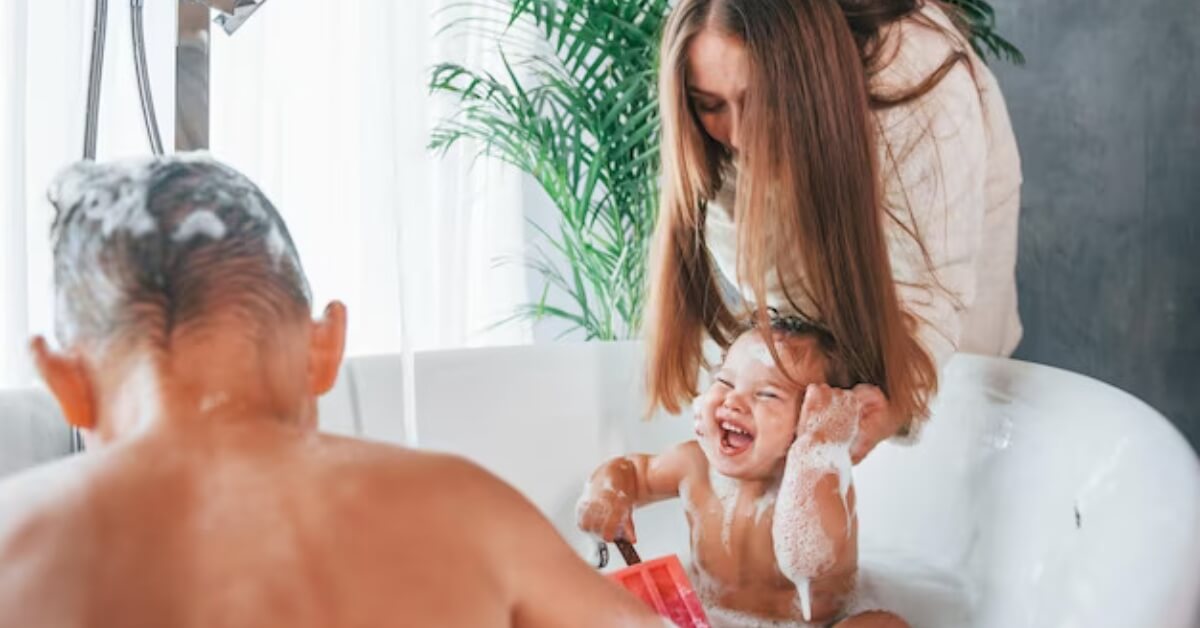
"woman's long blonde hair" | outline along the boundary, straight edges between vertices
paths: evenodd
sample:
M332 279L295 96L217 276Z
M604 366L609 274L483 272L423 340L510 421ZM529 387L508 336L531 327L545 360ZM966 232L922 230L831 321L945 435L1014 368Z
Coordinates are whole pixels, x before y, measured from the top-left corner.
M872 109L909 101L930 90L960 57L952 55L935 74L908 94L873 96L868 90L868 76L879 64L881 27L918 12L920 0L680 0L668 20L663 40L659 89L662 120L662 198L653 246L647 325L649 345L648 388L651 403L676 412L695 394L705 333L726 348L741 329L739 318L726 303L704 240L707 205L719 190L731 155L704 131L690 101L686 74L688 51L694 36L712 26L743 41L747 49L751 75L742 117L735 215L738 237L738 281L751 288L760 317L765 314L768 279L774 275L782 286L805 293L786 295L794 308L826 328L837 341L837 350L854 383L872 383L883 388L897 417L923 417L937 385L936 367L915 336L915 320L901 308L895 288L883 225L886 215L876 153L876 132ZM818 311L804 311L797 302L814 303Z

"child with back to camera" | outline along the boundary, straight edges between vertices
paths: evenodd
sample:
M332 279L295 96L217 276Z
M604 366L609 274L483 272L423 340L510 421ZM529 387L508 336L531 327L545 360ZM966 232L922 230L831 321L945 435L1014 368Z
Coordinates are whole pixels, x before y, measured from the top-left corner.
M70 424L81 430L88 451L0 480L0 627L27 627L386 628L659 628L663 621L578 559L533 504L499 479L466 460L319 432L317 398L333 388L341 364L347 326L345 306L333 301L314 319L310 286L282 216L250 179L203 154L181 154L163 158L75 164L59 175L52 190L57 350L40 337L31 344L36 364Z

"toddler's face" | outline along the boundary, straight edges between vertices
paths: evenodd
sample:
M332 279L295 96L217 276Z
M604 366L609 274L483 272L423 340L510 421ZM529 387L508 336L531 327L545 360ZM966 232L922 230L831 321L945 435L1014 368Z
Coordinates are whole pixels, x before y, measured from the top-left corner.
M803 394L808 384L826 382L824 361L815 341L808 338L785 338L775 334L776 349L794 381L790 381L775 364L759 331L751 331L742 335L729 350L710 387L696 402L696 431L698 440L713 467L721 474L743 480L766 479L780 472L788 449L795 438Z

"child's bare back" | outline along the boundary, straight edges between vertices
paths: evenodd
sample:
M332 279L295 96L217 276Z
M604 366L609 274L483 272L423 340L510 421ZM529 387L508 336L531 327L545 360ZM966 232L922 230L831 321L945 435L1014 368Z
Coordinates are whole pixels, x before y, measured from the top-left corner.
M0 483L0 626L429 626L450 627L659 626L660 622L578 559L530 503L492 476L465 461L266 423L153 432Z
M478 628L661 626L661 619L579 560L535 507L503 482L465 461L318 433L317 398L334 387L345 347L347 311L331 302L317 320L297 250L280 215L249 179L201 153L112 163L82 162L63 171L53 188L57 350L40 337L31 343L32 357L67 421L80 430L87 452L0 481L0 626L305 627L423 626Z

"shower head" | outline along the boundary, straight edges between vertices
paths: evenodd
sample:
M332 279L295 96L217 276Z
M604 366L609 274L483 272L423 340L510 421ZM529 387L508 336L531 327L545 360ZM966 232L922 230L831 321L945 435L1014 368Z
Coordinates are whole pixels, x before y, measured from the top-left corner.
M220 26L225 30L227 34L232 34L264 4L267 0L190 0L191 2L205 5L220 12L215 21Z

